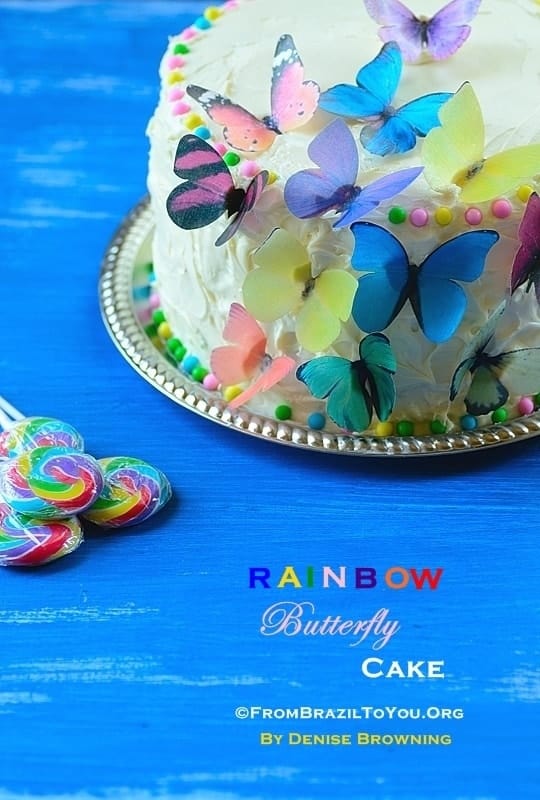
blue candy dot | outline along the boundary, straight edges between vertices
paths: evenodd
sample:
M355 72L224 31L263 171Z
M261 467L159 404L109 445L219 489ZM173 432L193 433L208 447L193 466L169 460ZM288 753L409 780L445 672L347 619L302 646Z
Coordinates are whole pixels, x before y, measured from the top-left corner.
M326 421L325 415L319 412L314 412L309 416L307 421L308 425L312 429L317 430L321 430L325 427Z
M136 301L145 300L149 298L150 292L150 288L147 284L146 286L133 287L133 299Z
M193 134L202 139L206 140L210 139L211 135L211 131L205 126L200 126L193 130Z
M191 373L199 364L199 360L196 356L192 355L186 355L182 362L182 367L186 372Z
M206 30L212 27L212 23L203 16L202 16L195 20L194 25L194 26L200 30Z
M478 426L478 422L477 418L472 415L467 414L460 418L461 429L466 430L475 430Z

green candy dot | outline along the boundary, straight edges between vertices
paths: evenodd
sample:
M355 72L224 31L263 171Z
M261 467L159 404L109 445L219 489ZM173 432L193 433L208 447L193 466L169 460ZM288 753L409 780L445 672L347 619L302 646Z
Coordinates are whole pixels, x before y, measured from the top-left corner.
M157 336L157 326L152 323L145 325L144 330L145 332L148 337L153 338Z
M395 206L389 210L388 217L389 221L394 224L401 224L406 221L407 217L407 212L403 207Z
M435 419L430 422L430 429L433 434L442 434L446 433L447 427L445 423L437 419Z
M228 167L233 167L239 164L241 159L239 155L233 152L229 151L224 154L223 159Z
M533 399L536 407L540 405L540 393L534 395Z
M173 53L176 55L184 55L189 54L190 50L188 46L182 43L177 43L174 47Z
M292 409L287 405L283 404L276 407L275 412L275 418L281 421L285 421L291 419L292 415Z
M506 421L508 417L508 412L505 407L501 407L492 412L491 418L494 423L500 423Z
M398 435L403 436L408 436L413 435L414 431L414 426L413 422L406 420L402 420L397 423L396 427L396 431Z
M145 273L149 274L153 272L153 264L152 262L148 262L143 265L142 269Z
M187 352L186 346L180 345L172 352L173 357L175 358L177 362L181 362L185 356Z
M166 321L166 318L164 313L162 309L157 309L153 312L152 316L152 320L155 325L159 326L161 323Z
M192 369L191 375L193 379L197 381L202 383L203 379L210 373L207 369L200 365Z
M167 340L166 345L167 349L174 355L174 351L178 348L184 347L182 343L177 337L172 337Z

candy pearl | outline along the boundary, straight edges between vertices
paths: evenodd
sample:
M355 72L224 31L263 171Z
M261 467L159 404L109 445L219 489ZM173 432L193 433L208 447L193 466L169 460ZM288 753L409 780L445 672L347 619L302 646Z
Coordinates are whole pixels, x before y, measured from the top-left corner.
M178 55L174 55L168 58L167 63L169 70L173 70L185 66L186 61L182 56Z
M472 207L467 209L464 215L466 222L471 225L478 225L482 222L483 218L483 213L477 208Z
M188 113L192 107L184 101L179 101L181 102L175 103L172 107L172 113L176 116L181 116Z
M226 0L228 1L224 3L223 8L226 10L232 10L237 8L238 6L238 0Z
M159 295L156 293L152 293L154 294L151 294L148 300L148 304L150 308L154 311L158 309L159 308L161 303Z
M213 146L215 150L220 154L218 155L224 156L227 151L227 147L224 143L220 142L219 143L215 143Z
M140 459L129 457L99 459L98 463L106 480L98 499L81 515L86 519L102 527L116 528L134 525L147 519L158 511L168 502L172 495L170 483L164 474L158 469Z
M184 41L190 41L197 37L198 33L194 28L187 28L180 34L180 38Z
M534 411L535 407L534 400L530 397L522 397L519 401L517 407L519 414L526 415L530 414Z
M388 217L389 221L393 224L400 224L404 223L407 217L407 213L405 209L399 206L395 206L390 209L388 213Z
M460 423L462 430L469 431L476 429L478 427L478 423L477 419L472 415L469 414L461 416Z
M241 387L235 385L231 385L224 388L223 393L224 400L228 403L230 402L240 395L243 391Z
M204 17L212 22L218 19L222 15L222 11L219 7L211 6L204 11Z
M185 78L184 74L180 70L175 70L170 72L167 80L170 86L175 84L182 82Z
M438 435L446 433L447 427L443 421L438 419L430 420L430 429L431 433Z
M152 317L153 321L156 326L158 326L166 320L165 315L162 309L158 308L154 310Z
M83 438L71 425L56 419L44 417L30 417L19 421L7 430L0 433L0 458L13 458L29 450L39 447L51 446L68 447L82 452L84 448Z
M386 437L393 435L394 429L394 425L390 422L379 422L375 428L375 433L377 436Z
M439 207L435 212L435 219L437 223L441 226L445 226L449 225L452 220L453 216L451 210L446 207Z
M207 30L212 27L212 22L203 16L196 19L194 23L194 27L198 28L200 30Z
M518 199L526 204L534 190L533 186L527 185L521 185L517 191L517 195Z
M241 165L239 169L240 174L244 177L248 178L252 178L260 172L260 169L258 165L255 161L245 160Z
M416 208L411 211L409 217L410 221L413 226L418 228L423 227L427 224L429 220L429 216L428 211L424 208Z
M42 519L63 519L79 513L89 507L99 495L103 487L103 477L99 466L95 460L89 455L70 448L51 446L34 448L0 465L0 496L15 512Z
M83 540L83 533L78 519L74 516L61 520L46 521L17 514L5 502L0 502L0 566L25 567L39 566L69 554L79 547Z
M494 216L499 219L504 219L508 217L512 214L512 206L510 202L505 198L501 198L493 202L491 206L491 210Z
M192 378L198 382L202 383L204 379L208 374L208 370L201 365L196 366L191 372Z
M198 137L204 140L209 140L211 137L211 131L207 127L203 125L198 127L193 130L193 134Z
M320 430L324 429L326 423L326 419L325 415L319 412L315 412L310 414L307 420L308 427L314 430Z
M183 43L180 42L175 44L173 49L173 53L176 54L185 55L189 53L190 51L189 47Z
M414 425L412 421L406 420L402 420L397 423L396 427L396 431L399 436L410 436L414 434Z
M240 163L240 156L233 152L226 152L222 158L229 167L234 167Z
M184 123L185 127L189 130L193 130L198 127L203 125L205 123L199 115L195 113L191 113L185 118Z
M182 367L186 372L191 373L199 364L199 360L196 356L192 355L187 355L184 359L182 363Z
M280 421L284 421L289 420L292 416L292 409L286 403L281 405L277 406L274 412L276 418Z
M185 91L179 86L174 86L170 91L168 96L169 102L173 102L182 100L185 95Z
M219 380L214 374L210 373L203 378L203 387L210 391L214 391L218 389L219 385Z
M492 412L491 418L493 423L501 423L506 421L508 417L508 412L505 407L501 407Z

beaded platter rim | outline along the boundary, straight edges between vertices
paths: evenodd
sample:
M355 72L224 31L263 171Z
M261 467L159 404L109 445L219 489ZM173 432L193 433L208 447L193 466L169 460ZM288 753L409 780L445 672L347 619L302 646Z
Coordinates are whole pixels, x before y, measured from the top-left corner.
M169 363L164 356L150 340L136 314L133 297L134 277L144 246L148 244L153 228L153 220L149 197L144 197L124 218L106 249L102 262L99 284L99 299L102 318L106 329L117 348L130 365L156 389L181 406L213 422L251 436L298 448L337 454L365 456L412 456L439 455L468 452L524 440L540 435L540 412L471 431L413 436L383 436L337 433L313 430L294 422L283 422L242 409L231 410L224 401Z

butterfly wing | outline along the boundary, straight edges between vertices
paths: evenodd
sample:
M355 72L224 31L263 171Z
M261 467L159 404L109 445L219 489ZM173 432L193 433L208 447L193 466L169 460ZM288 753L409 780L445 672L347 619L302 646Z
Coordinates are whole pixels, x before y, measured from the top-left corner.
M359 384L354 372L353 365L349 360L335 356L323 356L314 359L300 366L296 371L297 378L305 384L313 396L322 399L327 399L327 414L338 426L348 430L362 431L369 425L372 415L372 404L370 398Z
M200 104L211 119L223 128L223 137L230 146L238 150L248 152L261 152L269 148L274 141L277 134L264 123L241 106L221 95L196 85L189 85L186 89L187 94L200 103Z
M304 81L304 68L293 39L291 35L282 35L279 40L275 51L272 74L271 101L272 119L279 131L283 133L297 128L307 123L313 116L317 108L320 92L318 84L313 81Z
M386 43L377 56L370 62L359 70L356 79L358 86L342 84L333 87L322 94L319 103L320 107L333 114L360 119L367 119L380 118L384 113L392 100L400 80L402 68L402 59L398 45L394 42Z
M268 390L278 383L290 373L296 365L295 360L287 356L280 356L270 360L268 365L263 370L260 376L245 390L239 395L229 402L229 407L234 409L246 403L255 396L260 393Z
M388 117L381 125L380 121L366 125L361 129L360 138L362 146L370 153L381 156L406 152L414 148L416 144L416 135L412 126L398 115Z
M508 398L508 391L498 378L496 367L491 364L483 364L474 369L473 373L473 377L465 398L465 405L468 413L477 416L490 413L504 404Z
M167 199L167 210L170 217L175 224L184 229L191 229L203 227L218 219L226 210L228 193L235 187L227 166L217 151L206 142L195 135L188 134L179 141L174 162L174 173L186 181L172 190Z
M452 56L462 45L470 34L471 28L468 24L476 14L482 0L452 0L438 12L434 16L429 22L426 29L427 49L434 60L442 60Z
M495 310L488 318L486 322L468 344L463 353L463 359L456 369L451 383L450 394L450 400L454 400L460 389L465 376L468 370L472 373L479 367L482 362L482 357L489 343L493 337L497 326L506 308L506 300L499 304Z
M511 289L513 293L518 287L527 282L534 282L538 298L540 283L539 277L540 267L540 198L535 191L529 199L518 231L518 235L521 245L514 259L511 277Z
M384 228L367 222L356 222L351 228L355 242L351 263L356 270L371 273L360 278L352 309L352 316L358 327L367 333L383 330L394 320L408 298L407 288L409 273L409 264L407 254L398 240Z
M213 349L211 354L210 361L212 371L224 385L229 385L243 382L252 378L254 374L260 367L265 355L266 341L266 336L263 330L243 306L237 303L233 303L230 308L229 315L223 333L224 339L233 344Z
M403 59L408 62L418 61L422 53L422 26L420 20L403 4L397 0L364 0L366 9L370 16L381 26L378 32L382 42L397 42L401 50Z
M332 209L341 208L343 204L344 190L351 188L356 181L358 170L358 153L356 143L348 127L343 121L338 119L331 123L313 139L308 148L308 154L312 161L318 165L318 169L307 169L292 175L285 184L284 194L285 202L292 214L301 219L316 217Z
M229 241L239 228L246 214L252 210L264 189L267 184L269 175L267 171L260 171L252 180L247 188L239 210L232 221L218 238L214 244L219 247Z
M396 391L393 377L397 368L397 363L389 341L382 333L374 333L364 338L360 344L359 350L360 356L370 374L369 383L371 397L378 419L384 421L389 417L395 405Z
M397 171L374 181L356 192L351 202L345 206L344 211L333 227L338 228L349 226L377 206L384 200L393 197L402 191L416 179L422 171L421 167Z
M327 269L320 274L315 281L314 287L298 313L296 331L297 338L302 347L312 352L325 351L339 335L341 328L341 321L345 321L349 318L357 285L356 279L349 273L341 269Z
M454 281L471 282L479 278L484 269L486 259L490 250L499 239L498 233L494 231L484 230L466 232L442 244L425 259L418 272L417 285L417 294L411 298L412 305L421 327L427 338L434 343L440 343L449 339L454 334L462 319L466 308L467 300L464 290Z
M411 126L417 136L424 137L434 128L441 125L439 115L442 107L454 94L446 92L439 92L425 95L410 102L404 105L398 109L397 114L400 118Z
M469 83L465 83L447 102L442 105L439 112L440 126L432 129L426 137L422 150L422 155L425 167L424 176L431 187L437 191L446 191L455 184L461 174L465 174L475 165L481 163L484 157L484 124L481 109L475 94Z
M481 168L471 178L464 181L461 185L461 200L466 203L477 203L491 200L498 196L508 193L527 180L540 174L540 144L532 144L509 149L489 157L484 162Z
M513 395L534 395L540 390L540 348L526 348L499 354L501 378L505 384L511 386Z

